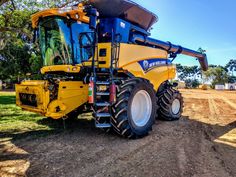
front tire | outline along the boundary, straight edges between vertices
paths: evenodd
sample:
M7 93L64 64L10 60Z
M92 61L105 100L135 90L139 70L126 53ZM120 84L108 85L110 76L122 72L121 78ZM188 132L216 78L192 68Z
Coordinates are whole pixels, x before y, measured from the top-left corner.
M159 118L169 121L173 121L178 120L180 119L183 111L183 98L180 92L176 90L171 87L167 87L158 97L158 102L159 108L157 112Z
M125 81L120 85L118 86L117 93L117 101L112 108L113 114L111 121L113 128L118 134L128 138L137 138L142 137L148 134L151 130L155 120L157 107L156 102L155 92L152 84L148 81L144 79L138 78L132 78L134 79L129 79Z

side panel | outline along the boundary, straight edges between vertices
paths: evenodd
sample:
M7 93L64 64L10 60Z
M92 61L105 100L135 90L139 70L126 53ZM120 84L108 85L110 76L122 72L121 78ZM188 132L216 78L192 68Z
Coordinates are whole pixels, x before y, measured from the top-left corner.
M119 58L118 67L121 68L130 64L133 63L140 61L140 60L158 58L167 60L168 56L167 52L163 50L149 47L138 45L122 43L120 45L120 51L119 55L117 50L117 56L119 56ZM98 64L99 68L108 68L110 67L111 53L111 43L99 43L98 46L98 59L99 63ZM90 64L91 66L91 61ZM88 66L90 65L85 65Z
M59 84L58 95L58 99L53 101L48 105L48 109L46 115L47 117L51 117L55 119L57 119L61 118L66 115L80 106L84 104L88 101L88 85L83 84L83 82L71 81L67 81L63 82L60 82Z
M134 75L135 77L139 77L144 78L148 80L154 85L154 89L157 91L160 85L165 81L170 79L174 79L176 75L176 70L174 65L168 66L160 66L153 69L147 72L144 72L140 65L136 62L137 63L133 63L124 67L123 69L128 71Z
M158 91L160 84L167 80L172 79L174 79L176 75L176 69L175 65L171 64L171 60L168 60L168 55L166 51L149 47L136 45L125 44L121 44L120 56L119 63L119 67L124 69L131 73L136 77L140 77L144 78L148 80L154 85L154 89Z
M168 57L168 53L167 52L163 50L145 46L129 44L122 44L121 43L120 48L119 67L121 68L123 67L139 61L142 60L158 58L161 59L166 59L166 61Z

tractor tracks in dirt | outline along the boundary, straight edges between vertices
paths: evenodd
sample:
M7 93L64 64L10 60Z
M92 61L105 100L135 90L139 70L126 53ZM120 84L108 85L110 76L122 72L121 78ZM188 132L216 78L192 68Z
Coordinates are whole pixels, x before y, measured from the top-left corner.
M223 121L225 125L226 124L228 123L224 120L229 118L228 117L234 116L235 118L236 114L236 104L231 101L226 97L222 95L208 95L208 100L209 108L210 112L209 119L218 124L221 124Z
M228 99L222 96L221 98L220 96L220 98L233 108L236 110L236 104L232 102Z
M227 104L232 108L235 110L236 110L236 104L234 103L224 96L219 94L220 95L214 95L214 96L209 94L208 96L209 104L211 111L214 114L218 114L216 115L220 114L219 111L219 110L216 105L216 101L215 100L219 101L217 102L220 103L218 102L223 101ZM224 107L220 107L223 109L224 109ZM236 95L235 96L236 98Z
M219 110L216 105L214 98L212 96L208 95L209 98L208 99L209 106L210 110L210 114L213 115L219 115L220 114Z

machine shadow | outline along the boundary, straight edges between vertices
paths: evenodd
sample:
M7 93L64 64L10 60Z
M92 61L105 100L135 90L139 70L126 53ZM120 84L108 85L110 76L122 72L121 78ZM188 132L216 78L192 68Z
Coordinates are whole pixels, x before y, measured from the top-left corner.
M212 139L210 140L216 139L222 136L235 128L236 128L236 119L235 121L228 124L226 126L214 125L209 124L192 119L189 118L189 116L182 116L182 120L183 120L191 124L195 124L195 126L201 128L199 127L204 127L202 133L204 133L206 137L206 139ZM207 130L209 131L204 131ZM236 142L234 142L235 143L236 145Z
M0 132L0 138L4 139L5 138L11 138L12 140L13 141L23 139L39 138L44 137L50 135L64 133L72 132L76 131L80 132L82 131L89 132L98 131L94 126L94 120L78 119L65 119L67 120L60 119L56 120L49 118L44 118L37 121L37 124L45 126L49 127L48 128L47 130L33 130L32 128L32 131L28 130L27 131L18 133L13 131L7 132Z

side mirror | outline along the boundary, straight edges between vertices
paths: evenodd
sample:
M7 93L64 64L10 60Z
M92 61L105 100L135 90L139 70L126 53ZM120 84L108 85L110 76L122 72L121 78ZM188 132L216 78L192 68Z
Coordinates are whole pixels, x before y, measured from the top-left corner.
M95 30L97 26L97 18L99 15L98 11L96 10L98 9L96 9L91 6L90 6L86 8L85 11L89 17L90 18L89 23L89 28Z

